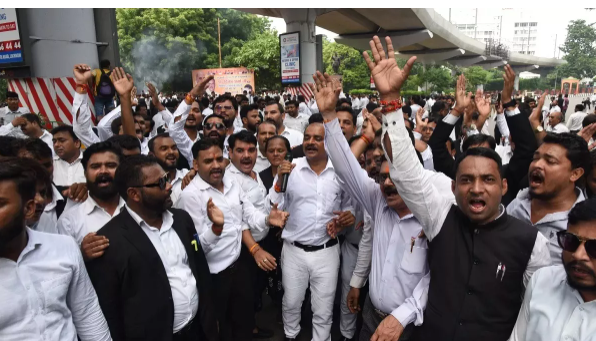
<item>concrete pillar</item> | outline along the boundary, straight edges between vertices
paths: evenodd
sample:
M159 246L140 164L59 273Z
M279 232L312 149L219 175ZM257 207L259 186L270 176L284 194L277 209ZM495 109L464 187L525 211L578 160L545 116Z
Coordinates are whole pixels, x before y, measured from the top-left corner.
M300 32L300 55L301 71L300 69L302 83L304 84L312 81L312 76L316 71L316 45L315 24L315 20L318 13L316 9L311 9L305 8L299 9L294 8L290 9L282 9L280 10L286 23L286 32Z
M516 74L514 82L514 89L515 91L519 91L519 74Z
M110 60L112 67L121 66L119 53L119 49L117 31L117 23L115 9L113 8L95 8L93 10L95 21L96 39L98 42L107 43L107 45L101 45L97 47L98 53L98 59L103 60L105 59Z
M26 9L28 30L31 41L30 59L34 72L31 76L52 78L63 77L72 77L72 67L78 63L86 63L93 67L98 67L98 53L96 43L95 23L93 9L82 9L78 8L64 9Z

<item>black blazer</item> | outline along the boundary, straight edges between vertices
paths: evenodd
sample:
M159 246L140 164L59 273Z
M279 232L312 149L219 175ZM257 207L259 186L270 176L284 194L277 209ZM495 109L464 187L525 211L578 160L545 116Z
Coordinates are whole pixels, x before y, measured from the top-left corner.
M124 207L121 212L96 233L106 236L110 243L103 256L87 263L86 267L97 294L101 308L107 321L113 340L148 340L163 341L172 340L173 332L174 308L171 289L162 261L150 240ZM199 323L201 331L201 340L218 341L218 331L212 298L211 275L200 243L196 243L197 251L192 243L194 233L196 233L192 219L186 211L170 208L174 219L173 228L185 247L188 257L189 265L196 280L199 297L199 307L193 323Z

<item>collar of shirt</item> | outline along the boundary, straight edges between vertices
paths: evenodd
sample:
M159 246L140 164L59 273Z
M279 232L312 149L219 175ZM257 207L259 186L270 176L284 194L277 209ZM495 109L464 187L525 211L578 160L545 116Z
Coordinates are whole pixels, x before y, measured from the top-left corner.
M171 181L171 185L173 186L179 181L181 181L188 172L190 170L184 169L185 170L176 169L176 173L175 178Z
M28 240L26 245L25 247L19 256L17 260L17 265L24 257L24 256L33 251L37 246L42 244L43 242L41 236L30 228L26 226L26 231L28 236Z
M528 218L532 217L531 216L531 199L530 195L529 188L525 188L518 193L517 198L519 201L522 208L525 212ZM559 212L553 212L546 215L539 221L533 225L538 225L556 221L564 220L568 219L568 211L563 211ZM576 204L585 200L584 195L580 188L576 187L575 191L578 197L572 207L573 208Z
M53 135L47 131L48 130L43 129L43 132L41 136L40 135L40 139L42 139L42 140L47 137L49 137L51 140L53 137Z
M83 212L87 215L91 214L95 208L99 209L104 210L102 207L97 204L90 194L83 204L84 205L83 209L84 211ZM120 196L119 198L119 202L117 208L116 207L115 213L120 211L123 206L125 206L125 202Z
M162 225L159 230L160 234L167 232L173 225L173 215L170 211L166 210L162 213L162 218L163 220ZM127 206L125 206L128 212L138 225L142 228L146 228L150 230L154 230L158 229L149 225L134 211Z
M261 152L258 145L257 146L257 158L260 159L268 160Z
M243 176L254 181L257 181L257 178L254 178L253 180L252 176L246 174L242 172L231 162L230 162L226 170L227 173L228 171L236 175ZM258 173L255 172L256 177L258 177Z
M81 151L79 151L79 156L71 163L69 163L69 165L73 165L76 164L82 160L83 156L83 152ZM54 161L61 161L65 163L67 163L68 162L62 159L57 155L54 157Z
M298 158L295 163L297 163L295 167L299 170L306 169L311 170L309 171L314 172L310 166L306 158L306 157L302 158ZM334 171L334 168L332 162L331 162L328 157L327 163L325 169L320 173L322 174L330 169Z
M56 187L52 184L52 196L53 196L52 200L49 204L48 203L44 209L44 212L46 212L50 211L56 207L58 201L63 200L65 200L64 199L61 194Z

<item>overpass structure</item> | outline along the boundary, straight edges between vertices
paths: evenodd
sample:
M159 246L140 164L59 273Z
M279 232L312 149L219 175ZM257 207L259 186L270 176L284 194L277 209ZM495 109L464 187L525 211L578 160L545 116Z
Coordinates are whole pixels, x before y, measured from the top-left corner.
M335 41L355 48L362 51L369 49L369 42L374 35L391 37L397 57L407 58L414 55L418 56L418 61L427 64L446 62L457 66L466 67L476 65L488 69L510 64L516 72L529 71L540 73L543 77L555 67L566 62L559 59L539 57L489 49L486 44L463 34L452 24L432 9L414 8L360 8L358 9L240 9L244 11L267 16L285 18L288 32L301 31L302 80L315 73L315 25L339 34Z

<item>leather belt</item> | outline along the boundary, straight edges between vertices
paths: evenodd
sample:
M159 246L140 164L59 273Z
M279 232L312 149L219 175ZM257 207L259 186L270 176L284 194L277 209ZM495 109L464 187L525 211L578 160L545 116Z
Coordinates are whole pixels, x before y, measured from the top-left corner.
M305 245L298 242L291 242L291 245L295 246L302 249L306 252L312 252L317 251L334 246L338 243L338 239L330 239L328 242L322 245L314 246Z

